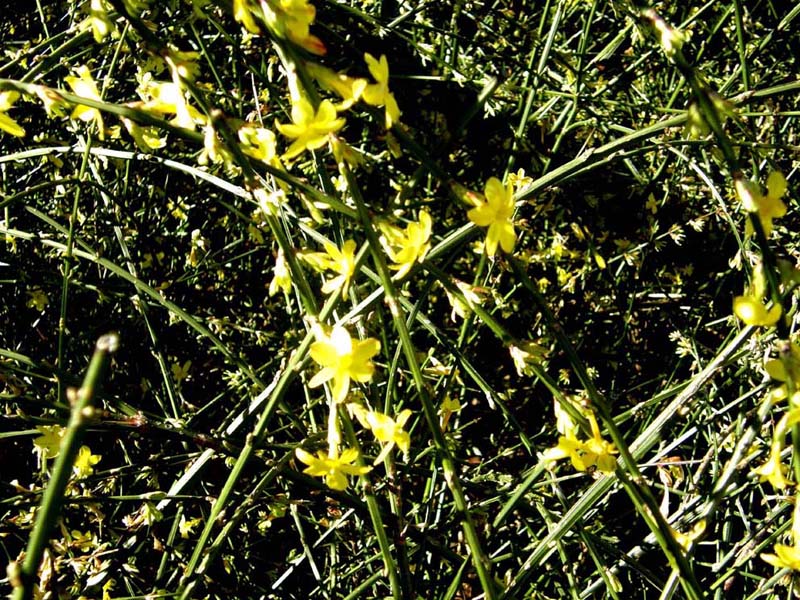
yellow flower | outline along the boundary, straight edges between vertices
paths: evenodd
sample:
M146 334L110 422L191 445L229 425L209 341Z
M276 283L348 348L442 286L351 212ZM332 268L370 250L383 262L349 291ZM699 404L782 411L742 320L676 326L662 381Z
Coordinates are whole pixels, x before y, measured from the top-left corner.
M774 547L776 554L760 554L761 559L778 568L788 568L794 570L800 570L800 545L789 546L778 543Z
M389 76L389 71L388 62L385 55L381 55L380 60L375 59L371 54L365 53L364 57L370 72L377 83L367 85L364 89L362 95L364 101L371 105L376 107L385 106L385 120L386 128L390 129L394 122L399 121L401 113L393 94L388 90Z
M356 243L352 240L346 240L343 245L341 250L333 244L328 242L324 244L325 252L303 252L299 254L300 258L319 271L331 270L339 274L335 277L328 280L322 286L323 293L328 294L340 290L344 298L355 270L355 257Z
M137 146L144 152L149 152L153 150L163 148L166 144L166 137L159 137L159 131L156 127L150 126L141 126L127 118L121 116L121 120L123 124L133 138Z
M485 289L472 286L459 280L454 280L454 282L463 296L463 300L445 288L446 295L452 307L451 316L451 320L455 321L457 315L463 319L466 318L467 313L471 311L473 306L481 306L483 303L483 298L479 295L486 292Z
M69 536L71 539L69 543L70 547L71 547L84 552L97 547L97 540L95 535L90 531L84 533L77 529L71 531Z
M617 451L613 444L601 438L593 438L584 442L583 453L583 462L590 467L595 466L601 471L607 473L613 473L616 467L616 459L613 455L617 453Z
M204 147L197 160L199 164L206 165L210 163L223 165L228 172L233 172L236 168L233 162L231 154L219 138L213 126L209 123L203 127L204 137Z
M358 101L367 85L367 80L362 78L353 78L341 73L338 73L324 66L314 63L309 63L307 67L309 74L316 79L321 86L326 90L335 92L342 98L342 102L335 107L340 111L345 110Z
M0 93L0 130L14 136L21 137L25 136L25 130L14 120L5 114L19 97L19 93L12 91L4 91Z
M51 459L57 457L60 452L60 445L66 431L64 427L55 425L51 426L36 426L41 435L33 440L36 452L43 458Z
M322 101L315 113L309 101L303 97L293 103L291 113L293 124L283 124L276 122L277 129L286 137L295 140L283 155L283 158L288 159L298 156L305 150L312 150L320 148L326 144L329 134L337 131L345 125L345 119L336 118L337 113L333 104L328 100Z
M600 433L599 427L593 413L589 412L587 416L594 436L584 442L577 439L575 432L571 427L567 427L564 435L560 436L558 445L543 452L543 461L549 462L569 457L574 468L579 471L586 471L593 467L607 473L613 473L616 468L616 459L614 455L618 452L613 444L603 439Z
M684 134L691 139L698 139L706 136L710 133L710 129L696 100L692 100L689 105L687 111L687 122L684 130ZM708 94L720 120L720 124L724 125L728 117L733 117L735 113L734 105L730 102L715 92L709 90Z
M84 445L80 449L73 465L73 470L79 480L90 475L94 472L93 466L100 462L102 457L99 455L93 455L89 447Z
M282 251L279 251L273 270L273 278L269 286L269 295L272 296L276 294L279 289L286 293L290 292L292 282L291 275L284 255Z
M528 340L524 340L514 344L510 345L509 350L511 356L516 370L519 376L530 375L532 371L529 365L542 363L547 354L547 349L540 345Z
M320 39L310 33L310 25L314 22L316 10L314 6L308 3L308 0L279 0L275 2L262 2L265 20L274 33L282 38L287 38L312 53L318 55L326 54L326 48Z
M769 174L767 182L767 195L762 194L757 183L739 178L735 179L735 188L744 208L750 212L756 212L767 237L771 234L773 227L773 219L783 217L788 209L781 199L787 189L787 183L785 178L779 171L774 171ZM752 235L752 226L749 220L746 225L746 235Z
M178 362L171 364L171 369L174 378L177 383L179 383L188 378L192 362L191 360L187 360L182 365Z
M445 396L438 411L440 416L440 422L442 430L446 431L450 419L453 414L461 410L462 408L461 404L457 398L450 398L450 396Z
M527 187L533 182L533 178L527 175L526 174L524 168L519 168L516 173L510 173L508 177L508 181L510 185L514 186L515 190L521 190Z
M704 532L706 528L706 523L705 519L701 519L692 526L690 530L685 533L679 532L670 526L670 529L677 543L682 547L684 551L688 551L691 547L694 541L700 537Z
M360 475L368 472L372 469L367 466L359 466L351 464L358 458L358 451L354 448L348 448L339 456L335 454L331 456L326 455L323 451L318 451L316 456L298 447L294 452L298 459L308 466L303 472L308 475L324 477L326 485L333 490L344 491L348 486L347 475Z
M329 336L322 330L317 332L317 341L312 344L310 350L310 357L323 368L308 382L310 387L316 387L326 382L333 380L331 389L334 402L341 402L345 399L349 389L351 380L364 383L372 379L375 367L370 359L380 351L380 342L372 337L365 340L353 340L347 330L340 326L335 326Z
M616 468L616 460L613 455L619 453L613 444L603 439L596 419L593 413L589 412L587 416L594 437L586 443L586 453L592 455L592 463L597 465L600 470L604 472L613 472Z
M347 143L340 137L334 137L332 141L332 150L337 163L340 165L345 163L354 169L361 166L365 163L365 158L362 153ZM347 180L343 177L339 177L336 186L337 190L342 191L347 190Z
M753 326L771 326L775 324L781 316L782 312L782 307L776 303L768 310L766 307L757 297L751 295L735 296L733 303L733 310L737 317L742 320L745 324Z
M161 116L166 115L176 115L170 122L178 127L195 130L196 124L205 122L205 117L195 108L187 102L182 88L174 82L162 82L152 81L148 73L146 74L138 90L145 101L141 108Z
M432 219L427 211L422 210L419 215L419 222L410 222L404 230L388 224L379 224L382 234L381 241L391 260L395 263L389 267L397 272L392 279L403 279L417 262L422 262L430 248L430 238L432 230Z
M769 359L764 365L765 370L770 377L775 380L785 384L790 380L794 382L794 388L798 388L800 383L800 346L796 343L789 344L789 351L785 359Z
M96 85L87 66L83 65L76 70L77 76L67 76L65 80L75 94L82 97L97 101L101 101L101 99ZM70 118L75 119L79 119L85 122L94 122L98 130L100 140L104 139L105 128L100 110L80 104L78 104L71 113Z
M250 33L257 34L260 30L253 17L252 11L255 9L249 5L248 0L233 0L233 16L235 20L243 25Z
M759 467L753 470L753 473L759 476L760 481L768 481L777 490L784 490L790 483L785 477L786 469L781 460L781 444L779 440L777 443L773 442L768 460ZM775 435L783 435L783 433L776 430Z
M276 153L276 136L271 130L248 124L242 127L238 131L238 137L242 143L241 148L245 154L265 163L275 165Z
M116 583L115 579L109 579L103 584L102 589L103 593L102 600L112 600L110 594L111 590L115 587Z
M32 308L34 308L41 313L49 303L49 298L45 292L39 287L26 291L29 297L25 305Z
M94 38L97 43L101 43L109 34L116 34L117 32L115 25L110 19L108 15L108 8L105 0L91 0L89 11L90 15L89 18Z
M468 218L477 225L483 227L489 226L485 246L486 252L490 257L495 255L499 243L504 252L509 253L513 252L516 240L516 234L511 220L514 212L513 186L510 184L504 187L498 178L492 177L487 181L484 192L487 202L482 202L468 212Z
M35 93L42 102L49 117L64 117L64 110L70 105L58 92L45 86L34 86ZM3 102L0 99L0 111ZM3 95L0 92L0 97Z
M180 520L179 525L179 532L182 539L188 539L193 532L195 527L203 522L202 516L192 519L187 520L182 513Z
M582 458L582 454L583 444L577 440L574 436L567 435L559 437L558 443L555 447L549 448L544 452L542 457L545 463L551 463L564 458L570 458L575 470L584 471L588 469Z
M182 80L193 82L196 78L200 71L200 67L197 62L200 57L200 53L195 51L181 51L171 46L167 49L163 59L167 64L170 70L173 80L176 84L180 84Z
M374 464L381 463L395 445L406 455L410 446L410 437L407 431L403 428L406 422L413 412L408 409L401 411L396 420L382 413L374 411L368 411L358 405L351 405L358 419L364 427L372 431L375 437L382 445L382 451L375 459Z

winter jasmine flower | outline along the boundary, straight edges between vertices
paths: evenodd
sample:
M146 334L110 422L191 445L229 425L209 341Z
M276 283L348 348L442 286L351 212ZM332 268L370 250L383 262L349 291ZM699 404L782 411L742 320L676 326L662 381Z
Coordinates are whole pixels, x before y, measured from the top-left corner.
M352 464L358 457L358 451L354 448L348 448L341 454L326 455L324 451L318 451L316 456L298 447L294 452L298 459L308 466L303 472L312 476L324 477L326 485L333 490L344 491L348 486L348 475L363 475L372 469L367 466L359 466Z
M364 101L371 105L376 107L385 106L385 120L386 128L390 129L395 122L399 121L401 113L393 94L389 90L388 86L389 80L389 71L388 62L385 55L381 55L380 60L375 59L371 54L365 53L364 57L369 70L376 82L365 87L362 94Z
M344 126L345 120L337 117L336 109L329 100L322 101L315 112L309 101L304 98L300 98L293 102L291 113L293 124L283 124L276 122L276 128L286 137L294 140L283 156L284 160L296 157L306 150L312 150L320 148L326 144L330 133L336 132Z
M511 184L504 187L498 178L492 177L487 181L484 192L486 201L480 203L468 212L468 218L477 225L488 229L485 245L486 252L490 257L495 255L499 245L505 253L512 253L517 240L512 221L514 209L513 188Z
M380 351L380 342L372 337L365 340L353 340L347 330L340 326L335 326L329 335L320 329L317 335L317 341L312 344L310 350L310 357L323 368L311 378L308 385L313 388L332 380L331 390L334 402L342 402L346 397L352 380L363 383L372 380L375 368L371 359Z

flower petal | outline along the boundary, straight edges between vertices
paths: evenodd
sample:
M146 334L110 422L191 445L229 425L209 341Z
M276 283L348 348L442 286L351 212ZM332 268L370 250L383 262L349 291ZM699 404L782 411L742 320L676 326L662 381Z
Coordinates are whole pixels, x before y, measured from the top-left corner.
M772 171L768 177L767 184L768 196L771 198L778 199L786 193L787 187L787 182L783 174L778 171Z

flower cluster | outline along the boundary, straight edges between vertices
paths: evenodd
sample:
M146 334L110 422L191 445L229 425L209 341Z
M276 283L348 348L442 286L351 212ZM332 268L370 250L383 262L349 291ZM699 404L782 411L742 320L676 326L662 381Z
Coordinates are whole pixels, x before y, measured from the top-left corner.
M296 448L296 457L307 466L305 473L314 476L324 477L327 486L341 492L348 487L348 476L363 475L372 469L362 464L358 449L349 447L340 452L340 440L338 408L347 398L352 381L364 383L371 381L375 370L372 359L381 348L377 339L353 340L346 328L338 325L329 330L320 325L314 325L314 331L317 339L310 348L310 356L321 368L308 383L313 388L325 383L330 383L332 396L329 412L327 441L329 451L318 451L316 456L300 448ZM377 464L384 460L395 446L407 455L410 447L410 435L404 427L412 413L409 409L402 410L396 418L376 411L370 410L355 402L346 404L349 411L365 429L371 431L382 449L373 464Z

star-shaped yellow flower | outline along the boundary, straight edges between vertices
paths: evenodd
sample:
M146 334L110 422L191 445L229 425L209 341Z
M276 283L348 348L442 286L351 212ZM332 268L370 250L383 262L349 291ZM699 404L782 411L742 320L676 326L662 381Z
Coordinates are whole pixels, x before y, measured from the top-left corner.
M385 414L375 411L367 410L358 405L350 404L360 423L366 428L372 431L375 437L382 445L382 451L375 460L374 464L381 463L395 445L406 455L410 446L410 435L403 427L413 412L408 409L401 411L396 420Z
M776 554L761 554L760 557L765 561L778 568L788 568L794 570L800 570L800 545L788 546L783 544L777 543L774 547Z
M782 463L781 458L781 443L772 443L770 455L767 461L759 467L753 470L754 474L758 475L761 481L768 481L777 490L783 490L790 484L785 476L787 469ZM782 432L776 431L774 435L782 435Z
M39 453L41 457L50 459L58 456L60 452L60 445L66 431L64 427L57 425L49 426L45 425L35 427L42 434L33 440L35 450Z
M559 437L558 445L545 451L542 458L546 462L551 462L569 457L574 468L579 471L586 471L594 467L605 473L613 473L616 468L616 459L614 455L618 453L614 445L602 438L594 413L589 412L587 416L593 435L590 439L583 441L577 439L576 434L577 428L570 427L566 429L565 434Z
M670 526L671 532L676 541L682 548L684 552L688 552L694 543L705 531L706 527L706 523L705 519L701 519L694 524L688 531L682 533Z
M241 142L241 149L245 154L280 169L280 162L277 157L276 148L276 136L271 130L250 124L246 124L238 130L238 136Z
M386 128L390 129L395 122L399 121L401 113L393 94L389 90L388 86L389 80L389 71L388 62L385 55L381 55L379 61L369 53L365 53L364 57L369 70L376 82L365 87L362 94L364 101L371 105L376 107L385 106L385 120Z
M345 399L352 380L363 383L371 380L375 369L374 365L370 359L380 351L380 343L377 339L353 340L347 330L340 326L335 326L329 335L320 329L317 333L317 341L312 344L310 350L310 357L323 368L308 382L310 387L315 387L332 380L331 390L334 402L341 402Z
M743 206L747 211L757 213L766 237L770 237L773 227L773 220L784 216L788 210L781 198L787 191L787 182L783 174L777 171L773 171L769 174L767 182L767 191L766 195L762 193L757 183L739 178L735 179L735 187ZM752 235L752 225L748 219L746 226L746 235Z
M389 224L379 224L382 234L381 241L390 258L394 264L389 267L397 272L392 279L403 279L417 262L422 262L430 247L430 238L432 230L432 219L427 211L422 210L419 215L419 221L408 224L404 230Z
M102 457L99 455L93 455L89 447L85 445L81 446L73 464L73 470L77 478L80 479L84 478L94 473L93 466L100 462Z
M348 486L348 475L360 475L368 472L372 469L367 466L359 466L351 464L358 458L358 451L354 448L348 448L340 455L329 456L323 451L318 451L316 456L298 447L294 452L298 459L308 466L303 472L309 475L324 477L326 485L333 490L344 491Z
M302 252L298 256L319 272L330 270L336 272L337 276L326 281L322 287L323 293L328 294L340 290L343 298L346 294L355 271L355 257L356 243L352 240L346 240L340 250L336 245L328 242L324 244L325 252Z
M286 137L294 140L282 157L286 159L294 158L306 150L312 150L320 148L326 144L329 134L337 131L344 126L345 120L337 117L336 109L329 100L322 101L315 112L309 101L301 97L292 103L292 124L283 124L276 122L276 128Z
M498 244L506 254L513 252L516 240L516 235L512 221L514 209L513 188L511 184L504 187L498 178L492 177L486 183L484 194L487 202L481 202L468 212L468 218L474 223L479 226L488 228L485 244L486 253L490 256L494 256L497 250Z
M187 102L183 89L177 84L173 82L165 82L153 81L149 74L146 74L139 88L140 95L146 100L141 107L160 116L167 115L176 115L170 122L179 127L192 130L196 130L196 124L206 122L205 116Z

